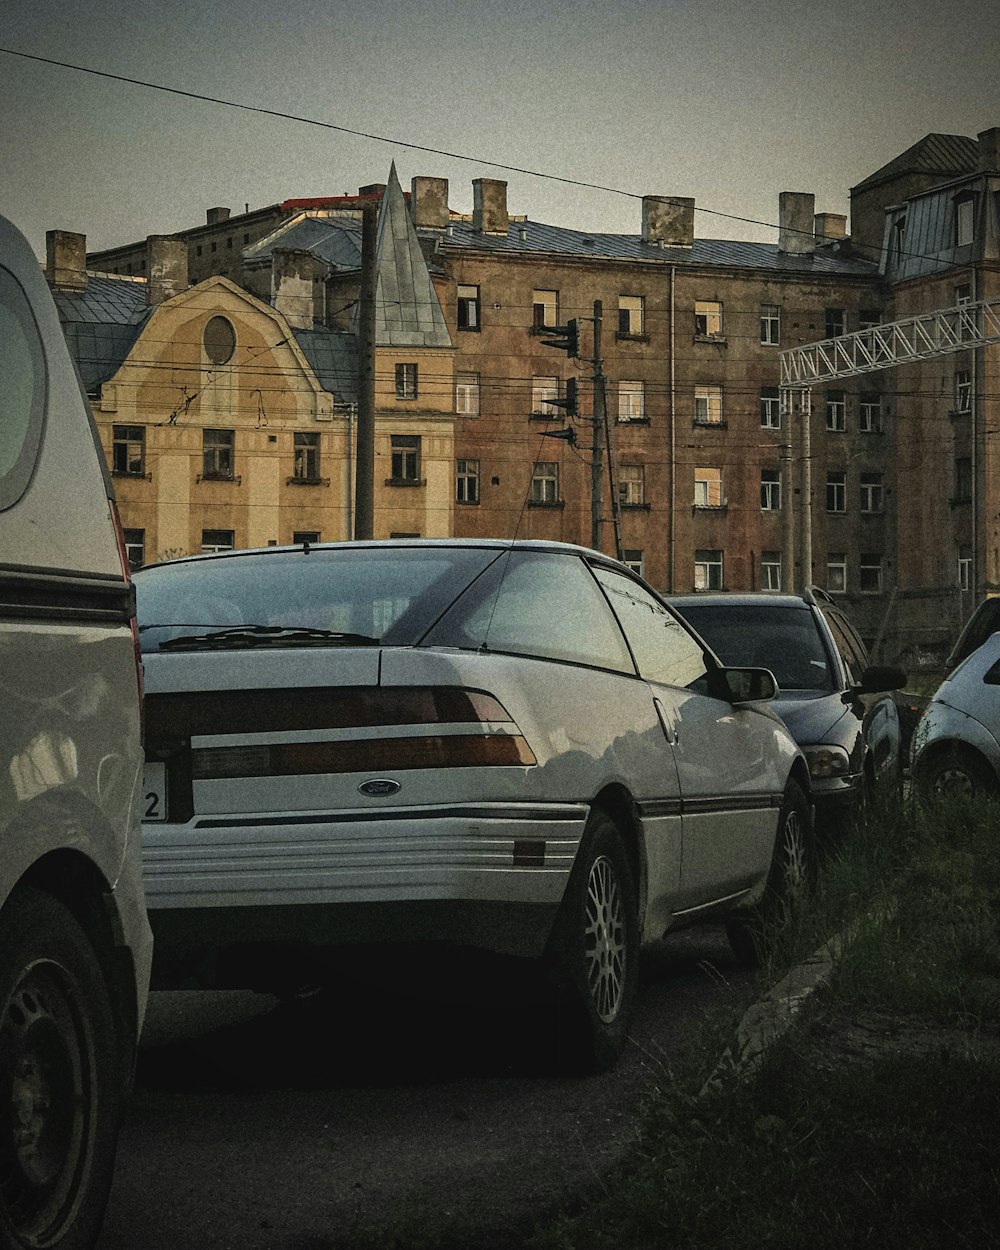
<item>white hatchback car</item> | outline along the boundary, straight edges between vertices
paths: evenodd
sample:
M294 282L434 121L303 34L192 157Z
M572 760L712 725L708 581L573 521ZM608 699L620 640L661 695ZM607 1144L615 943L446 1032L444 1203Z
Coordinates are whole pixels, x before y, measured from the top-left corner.
M80 1249L95 1244L112 1178L117 1131L146 1000L151 953L139 862L139 807L143 757L140 738L140 679L132 591L110 483L88 407L67 350L51 294L26 239L0 217L0 776L0 1205L0 1246Z
M154 983L246 985L310 975L351 943L447 942L544 960L555 993L565 1062L580 1069L606 1066L621 1048L636 984L638 946L676 926L711 916L731 917L738 942L752 907L776 903L803 882L813 850L808 768L783 724L767 706L775 681L763 670L725 669L662 600L624 566L587 549L535 542L420 540L276 548L197 557L146 568L135 575L146 672L147 766L144 872L156 947Z

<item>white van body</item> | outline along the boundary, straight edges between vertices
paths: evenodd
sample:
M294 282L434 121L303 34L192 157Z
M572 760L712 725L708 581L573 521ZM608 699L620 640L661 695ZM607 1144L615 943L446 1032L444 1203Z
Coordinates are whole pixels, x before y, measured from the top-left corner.
M0 1151L6 1175L0 1194L0 1247L92 1245L97 1236L111 1181L117 1130L145 1007L152 943L142 893L139 851L139 808L142 782L141 675L135 644L134 602L110 481L87 402L68 352L50 290L25 238L0 217L0 847Z

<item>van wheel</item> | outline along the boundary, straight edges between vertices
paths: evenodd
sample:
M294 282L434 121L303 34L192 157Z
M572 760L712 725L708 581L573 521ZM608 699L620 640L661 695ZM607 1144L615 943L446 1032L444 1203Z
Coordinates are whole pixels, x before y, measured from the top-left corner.
M0 916L0 1246L5 1250L44 1247L48 1250L85 1250L97 1238L111 1184L120 1107L120 1085L116 1078L116 1037L110 1000L102 970L86 933L63 905L41 891L24 888L11 897Z
M596 808L591 814L549 944L546 961L557 996L556 1042L558 1067L576 1073L603 1071L614 1063L624 1046L638 981L638 918L633 875L618 827L606 813Z
M949 798L971 798L978 794L996 794L996 779L985 764L971 752L953 744L949 749L935 754L920 765L915 780L919 795L927 803Z
M797 782L789 779L783 796L771 865L763 897L755 911L735 914L726 921L726 929L729 942L738 963L749 968L759 965L764 946L789 928L796 916L801 914L815 880L817 865L816 845L809 804L805 794Z

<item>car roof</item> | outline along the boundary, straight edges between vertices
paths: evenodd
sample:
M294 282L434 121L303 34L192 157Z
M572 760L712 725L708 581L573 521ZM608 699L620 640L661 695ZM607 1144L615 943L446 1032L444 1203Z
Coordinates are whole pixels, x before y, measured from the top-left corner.
M691 594L679 595L671 594L667 597L669 602L680 608L690 605L765 606L788 609L807 610L811 605L801 596L789 594L771 593L696 592Z

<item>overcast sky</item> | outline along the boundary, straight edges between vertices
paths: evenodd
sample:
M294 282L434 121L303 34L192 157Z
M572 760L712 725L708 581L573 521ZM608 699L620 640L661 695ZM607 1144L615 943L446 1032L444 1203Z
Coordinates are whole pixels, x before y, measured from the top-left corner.
M491 168L488 160L641 194L694 196L698 208L774 224L781 190L814 192L817 211L848 212L848 189L930 131L971 135L1000 123L1000 31L995 0L846 0L830 5L804 0L456 0L268 0L81 0L7 0L0 23L0 45L6 48L308 118L396 140L388 143L219 106L0 54L0 211L19 225L42 256L46 229L79 230L95 250L202 223L207 207L258 208L290 197L344 194L385 178L393 158L405 189L415 174L448 177L451 208L470 212L475 176L507 178L509 210L564 227L638 233L641 209L636 199ZM694 225L700 236L774 240L775 231L700 211ZM403 142L473 156L473 163L409 149Z

